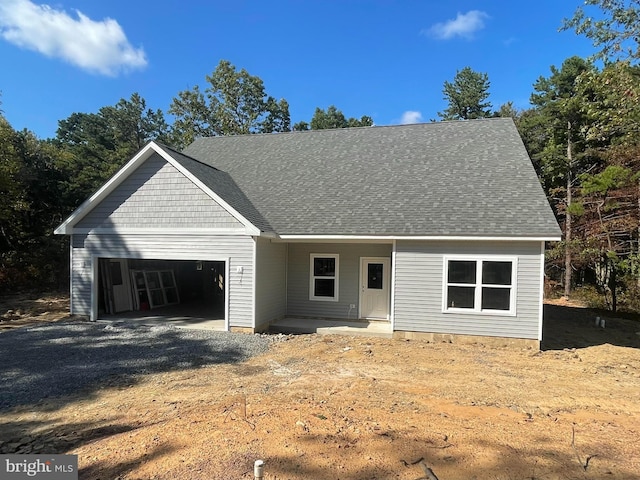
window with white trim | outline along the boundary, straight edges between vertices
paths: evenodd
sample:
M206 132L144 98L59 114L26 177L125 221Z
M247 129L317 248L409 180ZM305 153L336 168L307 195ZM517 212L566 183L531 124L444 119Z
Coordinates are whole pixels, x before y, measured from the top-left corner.
M339 263L339 254L310 254L310 291L309 296L310 300L329 301L338 301L338 285Z
M458 312L515 314L516 278L516 258L445 258L444 311L454 311Z

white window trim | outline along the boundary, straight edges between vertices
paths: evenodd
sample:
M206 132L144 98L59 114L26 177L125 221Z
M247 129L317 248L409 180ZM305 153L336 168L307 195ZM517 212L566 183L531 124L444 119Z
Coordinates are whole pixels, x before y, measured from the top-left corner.
M466 255L462 256L444 256L443 266L442 313L446 313L503 316L516 316L517 284L517 271L518 257L514 256L472 255ZM506 288L510 288L511 292L510 299L510 306L509 310L494 310L481 308L482 296L482 261L500 261L512 263L512 282L511 287L497 285L494 287ZM451 308L447 306L448 284L448 262L452 260L455 261L475 261L477 265L476 270L476 275L474 308ZM464 284L469 286L472 284ZM486 286L494 286L487 284Z
M314 301L320 301L339 302L339 254L319 253L312 253L310 256L309 285L309 300ZM331 277L314 277L314 262L315 258L331 258L335 259L335 276ZM314 280L317 278L330 279L335 279L334 288L334 297L314 296L315 284Z

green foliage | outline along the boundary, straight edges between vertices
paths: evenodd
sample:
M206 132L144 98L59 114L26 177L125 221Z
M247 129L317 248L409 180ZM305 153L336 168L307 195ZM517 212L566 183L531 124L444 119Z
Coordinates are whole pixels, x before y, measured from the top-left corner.
M572 215L575 216L580 216L584 214L585 212L585 208L583 204L579 202L573 202L572 204L568 206L566 210Z
M575 118L579 118L583 100L577 91L576 84L580 76L586 72L596 70L591 63L577 56L573 56L565 60L560 69L554 66L550 66L551 74L549 77L540 76L534 84L535 93L532 94L530 100L534 106L547 109L551 113L556 113L560 114L564 117Z
M267 97L263 82L259 77L250 75L245 69L239 71L229 61L221 60L211 75L206 76L208 86L203 94L197 85L190 90L180 91L172 102L168 112L175 116L171 133L172 143L177 147L183 147L197 138L208 136L282 132L290 130L289 104L283 99L277 101L271 96Z
M227 135L248 134L254 129L261 130L258 121L266 112L265 92L263 82L259 77L249 75L245 69L238 71L230 62L222 60L212 74L205 77L210 85L207 91L209 103L209 109L214 123L218 125L217 134Z
M587 195L592 194L597 194L605 197L609 191L627 186L634 177L637 179L637 173L635 176L631 169L622 166L614 165L608 165L602 172L594 174L585 173L581 175L582 193Z
M602 19L596 20L591 16L587 15L584 8L578 7L570 19L564 19L561 30L573 30L580 35L584 35L592 41L594 46L600 49L594 57L605 61L630 60L640 60L640 2L636 0L585 0L584 4L588 7L597 7L604 16Z
M359 127L372 126L374 125L373 118L365 115L360 117L360 119L357 119L353 117L350 117L347 121L347 126L350 127Z
M59 121L57 137L51 142L61 150L56 164L64 176L62 192L71 211L96 190L143 146L151 140L157 140L166 143L169 139L169 129L161 110L152 110L147 108L145 100L135 92L128 100L122 99L114 106L103 107L96 113L74 113L64 120Z
M551 73L549 77L539 77L534 86L534 92L529 99L534 107L533 112L522 115L521 128L531 130L523 135L527 148L539 165L539 171L547 191L560 187L565 187L568 177L579 173L590 165L590 158L585 154L586 148L582 132L588 121L583 108L588 100L582 95L577 86L581 77L595 69L590 63L579 57L571 57L564 61L560 69L550 66ZM573 156L569 159L567 150L569 142Z
M308 131L310 128L310 124L305 121L301 121L294 124L293 129L295 131Z
M517 122L520 118L523 112L515 107L512 101L508 101L507 103L501 105L498 111L494 112L493 115L495 117L509 118L513 118Z
M113 133L114 143L119 150L117 154L131 156L152 139L166 144L169 139L168 133L169 129L162 111L147 108L146 101L137 93L133 93L129 100L122 99L114 106L102 107L99 112L106 120Z
M272 97L267 97L266 108L267 114L259 129L260 133L264 133L285 132L290 130L290 121L289 106L288 102L284 99L277 101Z
M200 90L197 85L190 90L186 90L179 92L177 96L173 99L168 112L176 117L171 127L171 144L179 148L187 145L191 143L197 138L211 136L215 136L217 133L216 125L206 102L204 94Z
M13 212L24 210L27 206L25 198L25 192L21 189L17 178L21 170L21 163L14 146L16 133L4 117L0 114L0 196L3 200L0 204L0 225L2 225L12 217Z
M490 84L487 73L480 73L473 71L470 67L466 67L461 70L456 72L453 82L444 81L443 98L448 101L448 107L442 112L438 112L438 116L445 120L462 120L484 118L492 117L491 109L491 103L487 101L489 95L488 91Z
M608 310L608 305L602 291L593 285L583 285L576 288L573 293L575 299L583 303L590 308L602 310Z
M61 174L56 167L59 152L48 143L39 140L28 131L16 132L4 118L0 117L0 191L3 201L0 207L0 292L30 285L55 285L60 273L65 271L67 263L66 239L53 237L53 228L62 221L65 211L59 189Z
M0 191L3 201L0 205L0 290L23 288L28 285L54 287L64 280L68 264L68 239L53 235L53 230L69 213L104 183L109 177L151 139L166 140L168 127L160 110L147 109L144 99L134 93L129 100L122 99L115 105L101 108L98 113L75 113L60 122L56 138L51 140L39 140L29 131L16 132L4 118L0 115Z
M312 130L355 127L372 126L373 124L373 119L368 116L363 116L359 119L352 117L347 119L344 115L341 110L337 109L334 105L330 105L326 111L318 107L316 109L313 118L311 119L310 126ZM299 122L297 125L299 129L303 129L307 122Z
M538 109L531 108L522 112L515 121L517 127L521 137L529 155L533 162L539 177L542 182L548 195L551 186L544 184L546 176L541 173L541 162L544 150L547 144L549 133L546 116Z
M629 233L629 223L619 222L617 215L610 215L611 211L618 210L618 198L609 197L612 191L619 190L631 177L626 168L608 168L606 152L611 145L611 137L600 133L598 139L593 127L603 111L614 109L611 95L605 86L607 82L616 82L614 73L605 81L591 63L579 57L571 57L564 61L560 69L552 66L550 77L540 77L535 84L531 100L534 110L522 115L518 125L521 130L529 130L522 136L528 149L535 161L545 189L553 206L560 217L568 242L564 242L564 263L559 257L553 260L555 267L565 270L564 284L568 295L573 270L583 268L597 272L598 286L607 296L610 307L615 310L617 306L617 291L620 285L620 255L629 249L615 240Z
M589 100L583 106L583 111L589 120L584 129L584 134L588 141L592 143L594 147L638 144L638 127L640 120L640 68L624 62L616 62L607 65L602 71L591 70L582 75L577 86L579 95Z

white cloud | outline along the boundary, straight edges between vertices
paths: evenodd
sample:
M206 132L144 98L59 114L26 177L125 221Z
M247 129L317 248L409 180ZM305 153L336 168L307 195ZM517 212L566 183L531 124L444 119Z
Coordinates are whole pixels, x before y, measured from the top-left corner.
M132 47L118 22L109 18L100 21L95 21L76 10L77 19L62 10L56 10L45 4L38 5L29 0L0 0L0 35L3 39L20 47L38 52L49 57L62 59L85 70L115 77L121 71L145 67L147 62L144 50L140 48L136 49Z
M428 29L421 32L426 35L434 37L438 39L447 40L457 36L467 38L472 38L474 33L484 28L486 19L490 18L488 14L482 11L476 10L472 10L466 13L458 13L455 19L440 23L435 24Z
M417 111L405 111L402 116L400 122L400 124L413 124L422 122L422 116L421 112Z

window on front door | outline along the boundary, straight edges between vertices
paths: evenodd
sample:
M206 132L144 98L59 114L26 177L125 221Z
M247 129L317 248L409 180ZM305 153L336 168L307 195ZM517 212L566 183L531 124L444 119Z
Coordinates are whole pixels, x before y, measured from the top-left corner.
M338 289L339 255L335 254L311 254L310 259L310 300L329 301L338 301Z

